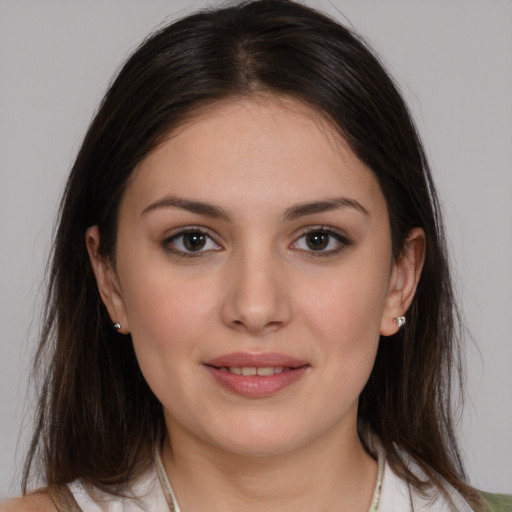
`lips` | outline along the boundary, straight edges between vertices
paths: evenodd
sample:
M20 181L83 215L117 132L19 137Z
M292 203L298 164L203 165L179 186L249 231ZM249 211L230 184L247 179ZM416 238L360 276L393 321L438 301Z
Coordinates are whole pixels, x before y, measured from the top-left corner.
M235 394L247 397L260 398L270 396L277 393L302 378L310 366L307 362L285 355L277 353L254 354L248 353L231 353L205 362L204 366L225 389Z
M238 352L237 353L227 354L205 362L204 364L218 368L223 367L283 367L296 368L307 365L308 363L293 357L277 353L264 353L258 354Z

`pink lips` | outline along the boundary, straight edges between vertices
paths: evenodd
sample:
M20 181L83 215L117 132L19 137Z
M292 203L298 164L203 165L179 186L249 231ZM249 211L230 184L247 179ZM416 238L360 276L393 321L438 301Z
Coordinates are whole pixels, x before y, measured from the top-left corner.
M238 352L224 355L205 362L205 367L224 388L236 394L247 397L260 398L272 395L280 391L300 379L310 366L307 362L285 355L276 353L267 353L255 354ZM244 369L244 373L253 373L254 369L263 375L239 374L240 369ZM274 368L275 373L267 374Z

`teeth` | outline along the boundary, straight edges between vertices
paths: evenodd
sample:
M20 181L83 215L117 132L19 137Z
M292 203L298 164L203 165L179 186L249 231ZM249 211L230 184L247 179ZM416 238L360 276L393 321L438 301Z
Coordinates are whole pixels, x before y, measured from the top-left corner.
M252 376L258 375L259 376L269 376L280 373L284 371L284 367L228 367L221 367L220 369L224 371L228 371L232 373L237 375Z
M257 375L263 376L267 376L275 374L274 373L274 368L272 367L263 367L257 369Z

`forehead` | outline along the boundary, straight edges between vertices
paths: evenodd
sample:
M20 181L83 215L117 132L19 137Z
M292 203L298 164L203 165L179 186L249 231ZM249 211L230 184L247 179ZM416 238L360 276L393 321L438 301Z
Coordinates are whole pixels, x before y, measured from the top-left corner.
M261 206L265 203L306 201L340 194L356 196L370 207L378 200L383 200L377 181L373 174L355 155L337 129L318 112L298 101L288 98L261 97L225 100L202 108L169 134L162 143L143 160L134 171L125 195L141 207L157 195L180 194L208 201L225 201L249 206L256 202Z

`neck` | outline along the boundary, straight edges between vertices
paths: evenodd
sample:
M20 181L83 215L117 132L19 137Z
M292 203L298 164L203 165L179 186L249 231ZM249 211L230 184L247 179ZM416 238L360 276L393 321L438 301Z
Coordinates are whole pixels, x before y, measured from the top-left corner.
M243 510L249 512L266 509L283 511L314 510L320 512L367 512L370 505L377 477L377 463L364 449L356 431L339 439L318 439L307 445L286 453L271 456L257 457L228 453L197 438L180 435L179 429L173 428L164 443L162 454L163 464L182 512L197 511L226 512ZM172 444L169 439L176 440Z

